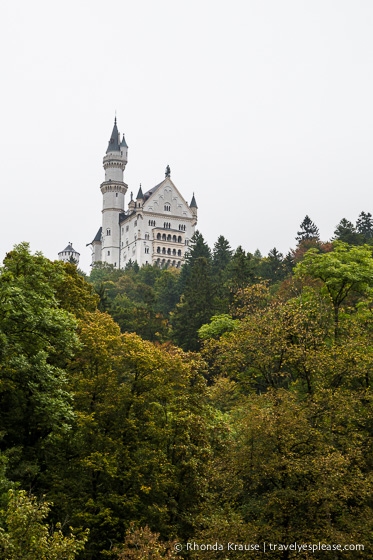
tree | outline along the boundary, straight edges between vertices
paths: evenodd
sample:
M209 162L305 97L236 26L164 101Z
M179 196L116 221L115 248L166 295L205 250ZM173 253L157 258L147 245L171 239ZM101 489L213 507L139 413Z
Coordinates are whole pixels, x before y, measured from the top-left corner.
M0 543L1 559L6 560L74 560L79 552L83 549L89 534L86 532L77 537L72 534L68 536L63 535L60 524L53 530L45 521L50 509L51 504L44 502L38 502L35 497L27 495L25 491L8 490L8 505L0 521Z
M210 267L212 259L211 256L211 251L209 247L205 241L202 234L197 230L196 230L191 239L189 243L189 248L185 255L185 261L182 267L181 272L179 279L179 289L180 293L183 293L188 279L190 276L192 268L194 263L198 258L202 258L206 259Z
M319 231L316 225L312 221L308 215L306 215L303 221L300 225L300 231L297 232L296 240L299 242L306 240L319 240Z
M334 232L334 236L333 240L337 240L349 244L358 245L362 244L363 240L362 235L358 233L355 227L351 222L344 218L339 222Z
M256 272L257 261L250 253L246 253L240 245L236 250L226 270L227 277L226 284L231 293L231 298L239 290L255 282L257 270Z
M334 311L335 335L338 335L339 314L341 306L350 294L355 293L364 296L368 294L369 290L373 285L373 267L372 248L366 245L360 247L354 246L350 246L341 242L334 242L334 250L328 253L322 254L316 249L310 249L306 254L303 261L297 265L295 272L295 276L301 278L308 276L322 281L324 288L330 296L333 306Z
M0 447L8 456L8 472L12 479L30 485L35 483L40 472L44 467L46 453L51 451L56 434L69 429L73 419L71 395L68 391L65 366L78 346L76 331L76 320L72 314L60 308L56 295L57 288L66 280L70 282L72 276L66 276L65 267L61 262L52 263L40 253L31 256L28 244L20 244L7 254L0 272L0 430L3 436L0 442Z
M212 269L212 275L214 286L215 294L214 309L216 313L227 313L229 309L230 291L226 284L227 278L227 269L232 259L233 252L228 241L222 236L220 236L214 246L213 252Z
M214 295L211 277L211 270L210 261L204 257L198 257L191 266L190 274L186 282L184 292L171 317L172 336L175 343L185 350L197 351L200 346L200 342L198 338L198 329L204 324L208 322L213 313L213 307Z
M359 216L356 223L356 230L358 234L362 237L364 243L371 243L373 238L373 219L371 213L366 213L362 211Z
M279 252L275 247L269 252L267 257L261 259L259 266L259 274L265 279L267 279L274 283L275 282L283 280L287 274L287 270L284 263L284 259L283 254Z
M179 544L175 541L165 543L159 540L159 533L153 533L148 526L141 528L136 528L133 522L126 533L124 544L116 549L118 560L142 560L145 558L148 560L157 560L168 559L181 560L181 557L177 553L174 545Z

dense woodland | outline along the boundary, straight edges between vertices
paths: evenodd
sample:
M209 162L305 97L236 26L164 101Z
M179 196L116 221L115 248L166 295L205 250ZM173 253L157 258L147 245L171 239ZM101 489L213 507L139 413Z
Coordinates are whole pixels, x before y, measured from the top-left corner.
M232 248L222 235L211 249L197 231L182 270L130 264L122 271L97 263L88 279L71 263L51 262L39 253L32 255L26 242L7 253L0 272L0 557L6 560L78 560L188 558L221 559L250 558L260 553L216 551L174 551L174 542L227 543L317 543L364 544L365 552L294 552L287 549L270 553L270 558L372 558L373 531L373 417L372 412L373 344L373 217L362 211L355 225L344 218L337 226L333 240L321 242L317 227L307 215L296 235L295 248L284 256L274 248L266 257Z

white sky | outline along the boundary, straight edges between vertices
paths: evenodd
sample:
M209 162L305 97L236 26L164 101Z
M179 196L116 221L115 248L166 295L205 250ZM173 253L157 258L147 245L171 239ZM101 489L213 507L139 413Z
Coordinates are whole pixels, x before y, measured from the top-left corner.
M369 0L112 0L106 3L95 0L19 0L3 2L0 11L0 60L1 75L0 132L1 152L0 259L16 244L24 240L53 260L70 240L81 255L81 267L89 272L90 250L87 246L101 225L102 196L99 187L105 176L102 165L116 110L120 133L124 131L129 148L129 159L124 180L136 194L141 181L144 192L162 180L167 163L171 168L171 178L189 203L194 190L200 214L198 226L211 248L219 235L224 235L235 249L239 244L252 253L258 247L264 255L275 246L284 253L294 246L296 233L306 213L318 225L322 239L329 239L341 217L355 222L360 211L373 212L373 2Z

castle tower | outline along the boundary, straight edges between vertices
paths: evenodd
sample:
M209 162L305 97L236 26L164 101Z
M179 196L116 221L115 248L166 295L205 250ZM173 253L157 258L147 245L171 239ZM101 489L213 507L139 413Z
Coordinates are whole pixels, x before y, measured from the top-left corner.
M68 245L63 251L59 251L58 256L60 261L74 263L77 267L79 263L79 261L80 253L79 253L73 249L71 241Z
M103 165L105 172L105 180L100 187L103 196L102 219L101 250L101 260L119 268L120 245L121 241L120 237L119 218L120 214L124 212L125 202L125 196L128 186L123 181L123 173L127 163L128 149L124 136L124 134L121 142L117 126L116 118L115 118L113 130L111 135L106 153L103 159Z

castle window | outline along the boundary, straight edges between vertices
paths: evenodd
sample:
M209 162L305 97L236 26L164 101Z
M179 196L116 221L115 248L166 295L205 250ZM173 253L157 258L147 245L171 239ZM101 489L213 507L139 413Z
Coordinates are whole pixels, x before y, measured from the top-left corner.
M171 250L169 247L167 250L167 254L170 255L171 255Z
M167 241L171 241L171 239L172 239L170 234L168 235L167 236Z
M126 228L126 232L130 231L129 230L129 226L127 224Z
M138 226L137 225L137 219L134 223L134 227Z
M179 248L178 252L178 256L181 257L181 251Z
M153 226L153 228L156 224L154 220L149 220L148 224L149 226Z
M116 193L116 197L118 197L118 193Z
M173 235L172 240L173 242L177 242L177 240L176 235Z
M182 237L180 236L178 236L178 242L181 243L182 241Z
M166 254L166 249L164 246L162 249L162 254Z
M124 229L122 226L121 231L122 236L124 233Z
M149 254L149 247L145 247L145 253L148 254Z
M161 249L158 245L157 249L157 253L161 253Z
M166 234L162 234L162 240L166 241Z
M176 249L173 249L172 253L174 257L175 255L176 257Z
M164 210L166 211L170 211L171 209L171 208L170 204L165 204L164 206Z
M149 233L145 233L145 240L149 240Z
M108 250L107 255L110 256L110 250Z
M111 230L109 229L106 230L106 235L109 236L111 235Z
M157 239L160 240L161 239L161 235L159 232L157 235Z

